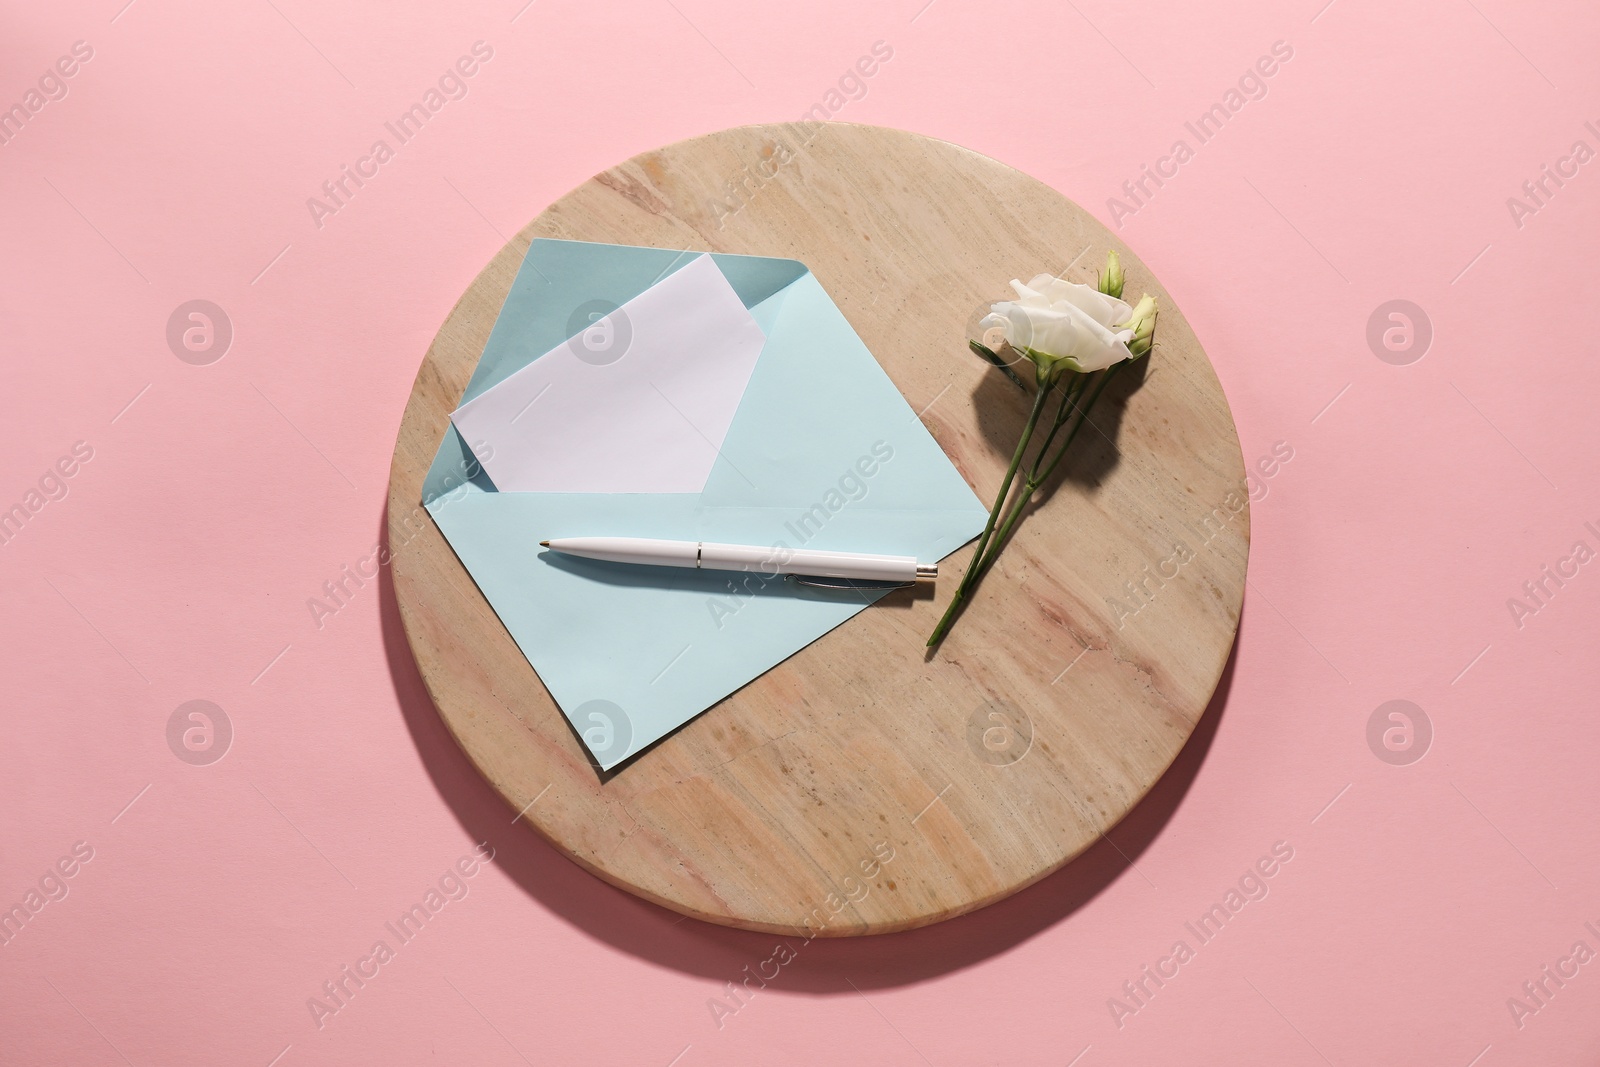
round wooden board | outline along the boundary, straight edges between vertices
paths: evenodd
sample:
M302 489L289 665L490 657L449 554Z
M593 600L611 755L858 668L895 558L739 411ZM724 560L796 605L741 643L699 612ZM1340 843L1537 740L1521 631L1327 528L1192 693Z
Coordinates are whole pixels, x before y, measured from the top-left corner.
M1181 312L1140 261L1087 213L1041 183L974 152L905 131L832 123L738 127L642 154L583 183L522 230L480 273L439 331L418 374L398 435L387 504L394 587L409 642L438 711L470 759L526 823L598 877L673 910L714 923L785 934L851 935L906 930L969 912L1019 891L1077 856L1136 805L1173 761L1208 705L1234 640L1246 575L1249 517L1241 450L1219 381ZM925 660L923 645L969 560L971 545L945 560L934 596L895 593L755 680L613 774L601 774L420 503L421 483L530 242L536 236L795 258L807 264L982 500L993 500L1029 405L1027 396L966 349L966 334L989 302L1009 297L1008 280L1047 271L1090 283L1110 247L1122 254L1129 296L1156 292L1162 308L1155 354L1103 398L1052 493L1034 508L937 656Z

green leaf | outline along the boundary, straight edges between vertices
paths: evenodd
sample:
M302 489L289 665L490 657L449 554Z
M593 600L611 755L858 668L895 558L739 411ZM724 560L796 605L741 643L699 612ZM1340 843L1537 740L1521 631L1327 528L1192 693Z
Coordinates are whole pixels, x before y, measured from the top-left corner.
M984 359L1000 369L1012 383L1025 393L1028 391L1024 381L998 354L984 345L976 341L969 340L969 347Z

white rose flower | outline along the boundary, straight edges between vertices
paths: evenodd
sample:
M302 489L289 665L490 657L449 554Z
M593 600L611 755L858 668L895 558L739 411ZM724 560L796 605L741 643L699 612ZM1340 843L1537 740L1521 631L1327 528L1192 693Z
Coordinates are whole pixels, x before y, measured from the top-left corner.
M1014 279L1011 283L1018 299L996 303L979 325L988 331L1003 330L1005 341L1036 363L1041 384L1069 369L1082 374L1100 370L1132 357L1128 345L1136 334L1130 322L1134 312L1125 301L1105 295L1089 285L1070 282L1042 273L1026 284Z

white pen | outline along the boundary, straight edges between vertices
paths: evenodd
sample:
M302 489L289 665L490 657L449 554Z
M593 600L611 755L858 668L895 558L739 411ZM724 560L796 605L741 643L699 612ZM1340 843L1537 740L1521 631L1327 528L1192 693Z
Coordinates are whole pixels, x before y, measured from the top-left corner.
M779 575L841 579L851 581L898 582L933 581L937 576L937 563L921 563L913 556L906 556L754 546L695 541L663 540L627 537L571 537L540 541L540 545L556 552L610 562L732 571L753 570L775 577Z

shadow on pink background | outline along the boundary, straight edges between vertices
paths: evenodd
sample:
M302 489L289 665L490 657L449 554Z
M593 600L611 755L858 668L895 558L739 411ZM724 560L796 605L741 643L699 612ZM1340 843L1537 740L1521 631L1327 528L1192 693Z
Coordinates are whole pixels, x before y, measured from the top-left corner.
M301 0L111 0L9 8L0 40L0 106L27 113L0 125L0 323L5 327L0 509L38 504L0 546L0 659L4 689L0 906L38 904L0 943L0 1062L24 1064L706 1064L855 1062L959 1064L1587 1064L1600 1055L1600 928L1594 566L1574 546L1600 553L1593 303L1600 215L1600 15L1575 1L1177 3L736 5L719 0L318 6ZM915 130L973 148L1039 177L1116 226L1183 306L1227 387L1248 464L1277 454L1254 502L1250 588L1230 671L1192 744L1143 806L1070 867L986 912L904 936L812 944L736 1013L710 1009L775 940L685 921L591 879L517 825L434 717L404 645L386 576L364 583L334 615L315 619L306 604L377 545L393 435L423 351L462 289L513 232L590 174L656 145L740 123L794 119L821 102L836 118ZM1292 858L1205 944L1187 930L1275 848ZM463 90L402 145L384 130L480 43ZM215 304L232 328L225 353L215 337L168 343L173 312L196 299ZM385 931L442 878L458 894L409 942ZM347 167L377 168L331 213L306 206ZM208 700L213 734L185 747L180 705ZM1202 140L1189 127L1236 89L1240 105ZM844 77L880 41L893 53L868 79ZM383 938L393 952L358 988L350 978ZM1182 939L1193 953L1157 987L1149 978ZM335 981L347 990L336 1012L308 1008ZM1432 340L1390 335L1395 307ZM495 859L450 874L484 840ZM383 137L394 158L362 164Z

